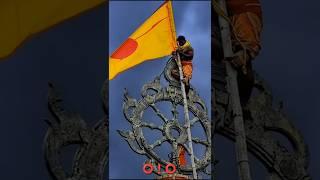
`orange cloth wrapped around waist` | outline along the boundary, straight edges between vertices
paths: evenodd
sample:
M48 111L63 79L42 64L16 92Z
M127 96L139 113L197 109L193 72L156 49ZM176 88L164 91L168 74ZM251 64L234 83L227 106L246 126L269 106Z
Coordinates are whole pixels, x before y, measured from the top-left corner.
M182 68L184 77L190 80L192 77L193 66L192 61L181 61Z
M232 37L233 45L236 49L233 50L237 52L239 47L244 46L249 53L251 59L254 59L258 54L261 48L260 36L262 29L262 12L260 0L227 0L227 5L230 17L234 32L236 37Z
M245 12L247 13L238 14L231 17L232 24L234 29L234 32L237 37L238 38L234 37L232 39L234 47L238 47L242 45L248 50L249 54L253 60L257 55L258 55L261 48L261 38L262 24L262 20L255 13L249 12Z
M230 15L235 15L244 13L249 12L256 14L262 21L262 15L261 4L259 0L226 0L227 4Z

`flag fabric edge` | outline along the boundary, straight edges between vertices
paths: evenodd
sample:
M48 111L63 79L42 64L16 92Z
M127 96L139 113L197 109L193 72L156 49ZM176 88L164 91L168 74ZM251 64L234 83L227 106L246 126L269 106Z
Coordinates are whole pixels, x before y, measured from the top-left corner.
M165 0L165 2L163 3L149 16L136 30L138 29L147 21L160 9L165 5L167 10L169 22L169 28L171 32L171 42L172 48L174 51L177 47L176 40L176 31L174 22L174 18L172 5L172 1L170 0ZM125 71L129 69L133 68L138 65L146 61L148 61L158 59L166 56L169 55L168 53L167 55L163 55L152 58L144 59L143 61L136 64L135 64L129 68L120 70L115 73L110 73L110 70L113 69L114 65L115 64L111 63L110 59L112 59L109 55L109 70L108 79L111 80L112 80L117 77L116 76ZM136 32L134 32L128 37L130 37ZM124 44L122 43L119 47L120 47ZM117 48L115 51L116 51L119 49ZM113 52L112 54L114 54Z

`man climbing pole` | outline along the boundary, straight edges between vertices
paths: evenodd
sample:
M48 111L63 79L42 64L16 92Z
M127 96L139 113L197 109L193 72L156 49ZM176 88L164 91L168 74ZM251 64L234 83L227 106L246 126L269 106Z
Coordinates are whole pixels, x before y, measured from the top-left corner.
M184 114L187 132L188 142L188 144L190 151L191 164L193 177L195 179L197 179L197 172L195 163L195 159L193 151L191 131L190 128L190 121L189 117L187 100L190 87L190 80L192 77L192 69L193 71L192 63L194 52L189 41L188 42L184 36L178 36L177 41L177 48L176 50L172 52L173 58L176 62L178 67L178 69L172 69L171 73L173 77L180 81L183 100ZM185 156L185 151L182 145L178 145L179 149L178 156L178 164L182 166L186 165Z
M176 58L177 53L179 53L180 58L182 67L183 77L183 83L185 84L185 88L187 99L189 91L190 87L190 81L192 77L193 66L192 63L194 52L190 42L183 36L178 36L177 41L177 45L178 47L176 51L172 52L173 57ZM178 160L179 166L186 166L187 162L186 161L185 154L185 150L183 146L179 145L178 148ZM172 73L172 76L178 80L180 80L180 76L179 71L178 69L173 69L171 73Z
M187 40L186 40L184 36L178 36L177 41L177 46L178 46L177 50L172 53L172 54L175 58L177 52L178 53L179 53L180 58L182 67L183 75L183 81L185 85L186 89L186 94L188 98L188 94L190 87L190 81L192 77L193 66L192 63L194 52L193 47L192 49L191 43ZM179 76L179 70L177 69L173 69L171 73L172 73L173 77L174 77L178 80L180 79Z
M250 115L247 110L247 104L251 95L254 83L254 78L251 61L257 56L260 50L260 35L262 28L262 16L260 4L258 0L213 0L213 7L218 15L219 29L223 58L221 58L230 62L222 63L225 67L227 77L226 81L227 85L227 90L229 94L230 110L231 110L230 115L233 121L236 155L238 171L240 180L251 180L250 166L249 164L247 140L246 139L247 135L244 120L247 119L246 115Z
M261 5L259 0L226 0L230 21L233 32L232 37L233 53L234 51L235 56L228 59L231 63L238 71L238 79L240 100L242 105L246 105L250 97L254 83L254 76L252 68L252 62L259 53L261 46L261 41L260 36L262 29L262 14Z

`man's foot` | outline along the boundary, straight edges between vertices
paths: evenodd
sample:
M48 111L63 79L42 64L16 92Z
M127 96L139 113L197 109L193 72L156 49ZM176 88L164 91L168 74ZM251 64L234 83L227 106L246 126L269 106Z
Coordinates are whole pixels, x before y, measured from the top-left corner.
M189 95L190 85L189 84L185 86L185 90L187 99L189 99Z
M183 83L186 85L184 86L189 86L189 79L185 78L183 78Z

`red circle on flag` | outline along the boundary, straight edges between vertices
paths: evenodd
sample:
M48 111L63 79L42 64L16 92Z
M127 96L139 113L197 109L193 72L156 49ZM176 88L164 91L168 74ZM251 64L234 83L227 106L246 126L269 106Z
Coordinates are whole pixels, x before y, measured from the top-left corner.
M115 59L120 59L120 60L125 58L129 56L134 53L138 46L138 44L136 40L129 38L110 56Z

